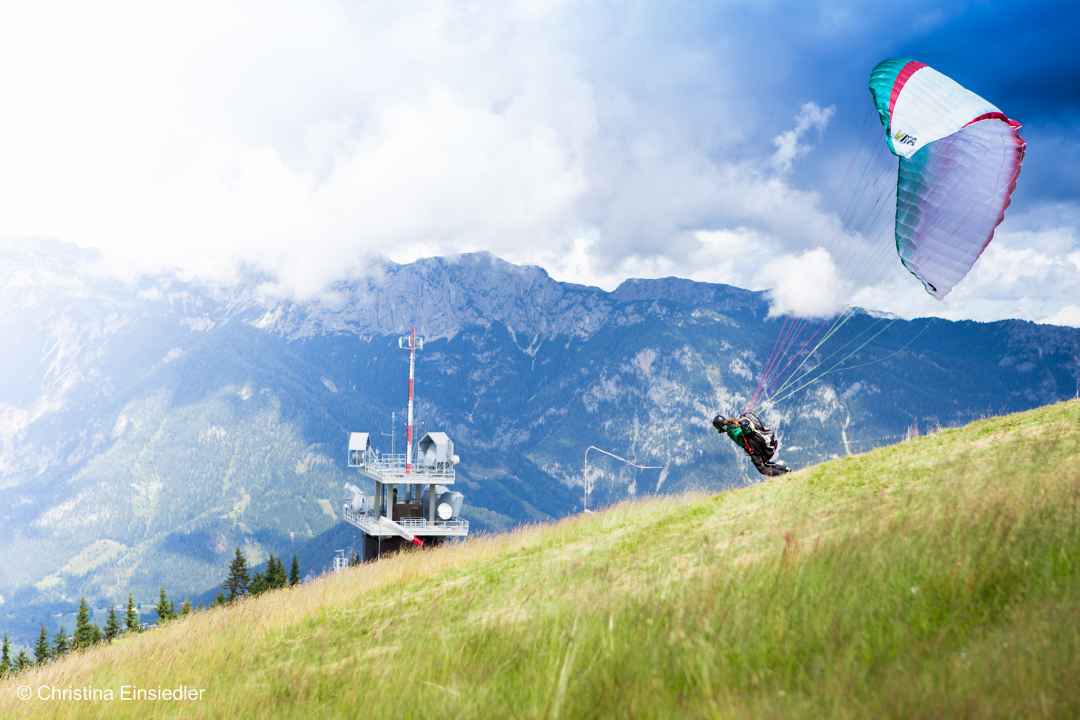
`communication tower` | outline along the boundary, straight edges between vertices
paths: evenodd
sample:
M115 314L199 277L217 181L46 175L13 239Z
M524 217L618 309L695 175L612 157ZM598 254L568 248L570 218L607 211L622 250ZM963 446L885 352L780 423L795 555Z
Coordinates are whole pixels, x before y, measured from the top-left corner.
M373 494L369 495L359 488L348 485L349 495L344 504L343 518L362 532L364 540L363 560L372 560L409 544L420 546L439 544L449 538L468 536L469 522L459 517L463 502L462 493L452 490L459 461L452 441L445 432L428 432L414 444L415 355L423 348L424 338L417 335L414 327L409 335L399 338L399 348L409 351L408 397L405 453L379 453L372 441L372 432L350 432L348 448L348 466L356 469L361 477L373 483Z

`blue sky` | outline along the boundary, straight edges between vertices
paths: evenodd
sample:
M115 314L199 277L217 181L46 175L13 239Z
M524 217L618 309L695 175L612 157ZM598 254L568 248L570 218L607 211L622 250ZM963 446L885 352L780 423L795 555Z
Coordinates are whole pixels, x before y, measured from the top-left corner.
M1029 148L1024 167L1024 182L1015 199L1017 210L1047 202L1076 201L1080 196L1080 121L1080 59L1074 50L1080 39L1080 27L1075 8L1066 3L997 3L903 4L913 29L903 33L895 30L902 21L896 14L874 17L864 32L855 30L840 52L809 44L800 49L800 56L825 76L821 88L842 107L864 103L861 86L854 94L847 91L880 57L911 56L932 64L1001 107L1024 123ZM851 123L842 128L852 133Z
M838 3L769 3L711 7L701 13L661 14L659 34L670 47L689 42L703 48L734 45L756 90L748 102L776 114L755 124L758 141L764 141L789 126L792 100L814 100L839 110L820 149L834 150L862 142L871 110L865 85L869 71L882 58L908 56L927 62L985 97L1022 122L1029 147L1024 167L1024 182L1015 198L1015 210L1052 202L1080 200L1080 58L1075 49L1080 43L1080 18L1070 3L1056 2L907 2L844 8ZM800 166L799 179L814 183L822 167L811 162ZM708 94L707 76L698 91Z
M1074 54L1077 21L1065 3L919 3L851 5L836 3L579 3L543 0L491 3L413 2L408 4L193 2L171 7L119 0L101 4L46 2L6 8L0 18L0 76L9 108L0 119L0 192L8 201L0 222L0 238L46 237L99 249L108 268L127 276L171 266L187 274L228 282L240 266L255 266L278 278L270 291L317 298L331 281L392 261L486 249L513 262L541 264L557 278L612 288L627 277L677 275L773 291L777 310L820 312L849 302L896 312L989 320L1013 316L1080 326L1080 64ZM944 304L931 299L895 260L887 227L896 162L885 150L865 85L875 62L897 54L914 56L960 81L1023 122L1029 151L1012 207L991 248Z

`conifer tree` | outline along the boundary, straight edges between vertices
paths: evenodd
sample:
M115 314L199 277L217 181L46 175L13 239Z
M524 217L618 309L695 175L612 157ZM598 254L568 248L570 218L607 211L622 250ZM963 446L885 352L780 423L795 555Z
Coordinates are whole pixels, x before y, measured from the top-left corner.
M229 574L225 584L225 590L227 594L227 598L231 603L249 592L249 579L246 558L241 550L237 546L234 558L230 564Z
M11 649L9 637L5 634L2 641L2 645L0 645L0 678L4 677L10 673L12 669L11 658Z
M289 585L294 586L298 585L300 581L300 570L297 556L294 554L292 558L289 575Z
M180 612L180 616L183 617L191 614L192 610L192 606L189 600L185 599L181 606Z
M175 616L172 604L168 598L163 586L160 590L159 601L156 608L158 619L158 625L163 624L174 618Z
M260 595L268 589L267 577L264 573L256 572L250 580L248 591L250 595L255 596Z
M138 611L136 607L133 595L129 593L129 598L125 615L125 627L128 632L140 632L142 629Z
M282 559L283 558L276 558L276 580L278 588L283 588L288 586L288 572Z
M61 626L54 637L53 646L53 659L59 658L67 654L70 649L70 642L66 634L65 628Z
M271 554L267 562L265 573L265 577L266 589L275 589L277 586L277 560L274 555Z
M104 631L105 641L112 642L121 633L121 629L116 610L114 606L110 606Z
M14 662L13 667L14 672L18 673L22 672L30 667L32 663L24 648L20 650Z
M74 648L81 650L88 648L95 643L96 637L100 632L95 633L96 627L90 622L90 610L85 598L81 598L76 620L76 626L74 636Z
M285 587L287 582L287 578L284 565L280 558L271 555L267 567L267 585L269 589L277 589Z
M45 664L50 658L50 650L47 633L45 626L41 625L38 639L34 649L34 656L36 664L41 665Z
M226 598L223 592L219 592L215 598L214 602L214 606L220 606L226 604Z
M280 557L276 559L277 571L276 579L277 581L277 588L283 588L288 586L288 575L283 561Z

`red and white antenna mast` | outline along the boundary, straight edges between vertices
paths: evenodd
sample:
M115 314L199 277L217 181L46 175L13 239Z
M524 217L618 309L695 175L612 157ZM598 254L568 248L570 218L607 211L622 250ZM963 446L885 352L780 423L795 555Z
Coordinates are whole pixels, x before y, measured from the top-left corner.
M415 369L415 357L416 351L423 348L424 338L417 336L415 326L408 336L399 337L399 348L409 350L408 394L407 417L405 474L411 473L412 467L412 455L414 431L414 391Z

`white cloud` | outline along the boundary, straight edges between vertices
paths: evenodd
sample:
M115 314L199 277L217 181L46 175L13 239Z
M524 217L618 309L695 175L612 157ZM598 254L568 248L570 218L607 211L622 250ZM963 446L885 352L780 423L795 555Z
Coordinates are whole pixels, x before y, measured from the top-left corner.
M641 268L668 267L676 274L711 273L708 263L687 269L698 249L695 229L819 237L839 230L814 196L768 176L768 158L725 161L728 151L741 145L760 114L750 81L729 62L739 50L656 39L648 14L627 13L616 22L549 2L491 6L481 14L435 2L379 7L317 2L295 5L190 3L164 11L134 1L100 4L26 4L0 27L0 75L15 111L0 115L0 194L7 198L0 236L49 236L103 250L112 268L129 274L172 266L187 274L230 280L241 262L276 275L285 291L308 296L338 277L361 271L374 254L405 262L421 256L485 249L515 261L543 264L557 276L610 285ZM806 103L796 118L796 135L824 127L833 110Z
M1069 227L1054 227L1035 230L1007 230L1003 226L967 276L960 282L943 302L936 300L923 291L919 284L891 258L893 270L890 277L859 289L854 295L853 304L889 311L905 317L934 315L951 319L971 319L986 321L1020 317L1042 322L1070 323L1061 321L1071 318L1069 307L1074 305L1080 283L1080 264L1075 262L1076 251L1069 253L1068 249L1077 245L1076 232ZM1017 225L1023 227L1032 217L1017 217Z
M1041 322L1049 324L1075 327L1080 328L1080 305L1068 305L1063 307L1053 314L1042 319Z
M795 117L795 127L780 134L773 139L773 143L776 149L771 159L773 165L780 173L786 173L790 171L794 160L808 153L812 146L802 141L807 132L815 129L819 134L824 132L835 112L835 106L830 106L823 108L813 102L805 102Z
M759 278L769 288L770 302L770 315L790 315L804 317L827 317L837 314L848 304L849 294L832 258L826 249L820 247L797 255L783 255L767 262L759 273Z
M0 115L0 236L45 236L101 249L113 270L128 274L167 267L218 280L232 280L241 264L264 270L278 279L265 293L322 294L329 281L365 271L374 255L403 260L485 249L515 262L541 264L557 278L612 287L628 276L676 275L774 290L775 307L815 313L835 303L825 287L778 287L799 258L863 290L849 296L935 312L997 313L1034 276L965 281L950 297L969 298L970 305L931 306L895 262L870 262L891 250L873 225L856 214L839 216L828 208L849 184L868 197L895 182L885 173L877 186L848 179L813 192L796 186L792 172L837 116L834 106L805 101L784 131L771 95L744 68L748 58L773 57L744 37L664 33L665 12L643 5L615 16L555 1L490 4L478 11L434 0L401 4L344 4L323 0L300 4L194 2L168 6L121 0L103 3L23 3L8 10L0 27L0 86L5 88L5 112ZM1061 288L1015 310L1048 318L1066 305ZM1077 253L1075 243L1049 252L1058 259ZM821 153L814 162L848 164ZM875 132L873 152L885 153ZM1020 237L1016 249L1033 247Z
M271 271L292 291L309 294L378 253L406 261L420 255L478 248L506 251L515 243L564 234L575 203L585 189L583 149L596 129L590 90L535 4L485 14L454 13L438 2L395 10L321 3L299 5L194 3L166 13L138 2L100 5L24 6L0 27L0 77L17 111L0 115L0 191L7 200L0 230L3 235L47 235L102 249L113 264L131 272L172 265L191 273L229 279L240 261Z

